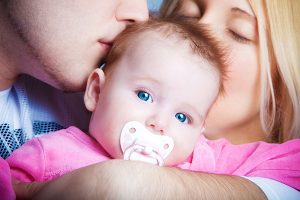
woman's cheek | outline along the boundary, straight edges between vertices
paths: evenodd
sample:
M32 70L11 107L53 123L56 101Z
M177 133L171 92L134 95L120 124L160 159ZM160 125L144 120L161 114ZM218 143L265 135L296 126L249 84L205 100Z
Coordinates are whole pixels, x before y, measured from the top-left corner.
M242 126L252 119L259 111L259 90L260 86L259 77L260 77L258 64L256 55L253 47L249 46L246 48L237 48L232 51L230 58L232 58L229 64L228 70L227 79L224 83L225 87L225 92L223 96L219 97L217 101L212 108L210 112L206 121L207 126L206 130L208 134L212 134L230 130L236 127Z

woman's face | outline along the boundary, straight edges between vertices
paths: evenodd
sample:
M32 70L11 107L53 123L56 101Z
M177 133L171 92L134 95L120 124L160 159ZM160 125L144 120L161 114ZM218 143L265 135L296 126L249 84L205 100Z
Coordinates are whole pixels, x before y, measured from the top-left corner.
M178 14L199 19L199 23L203 23L209 25L214 35L227 46L229 54L228 78L225 83L225 95L219 98L213 107L206 121L206 136L210 138L215 138L224 137L230 140L234 143L244 143L264 139L264 135L260 125L259 114L259 101L260 75L258 57L258 35L256 21L256 17L248 1L244 0L181 0L182 4L178 11Z

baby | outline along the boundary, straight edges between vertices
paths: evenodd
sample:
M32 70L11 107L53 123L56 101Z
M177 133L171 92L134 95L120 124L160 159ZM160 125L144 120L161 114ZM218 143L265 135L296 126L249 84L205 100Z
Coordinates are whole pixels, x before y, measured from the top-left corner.
M142 161L161 166L182 166L189 162L189 159L205 125L205 118L215 100L223 91L223 83L225 68L223 51L219 48L218 44L210 35L206 28L186 19L175 18L162 20L154 19L146 22L129 26L116 40L108 57L104 68L94 70L88 78L84 101L87 109L92 112L88 135L75 127L70 127L29 141L11 155L7 160L11 168L12 176L21 181L43 181L50 180L76 169L113 158Z

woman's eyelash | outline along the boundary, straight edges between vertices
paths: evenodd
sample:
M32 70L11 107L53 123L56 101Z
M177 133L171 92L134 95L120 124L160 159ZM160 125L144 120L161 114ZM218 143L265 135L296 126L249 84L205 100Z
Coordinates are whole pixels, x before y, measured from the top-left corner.
M228 31L232 38L238 42L243 43L247 43L251 42L251 40L240 35L233 31L229 29Z

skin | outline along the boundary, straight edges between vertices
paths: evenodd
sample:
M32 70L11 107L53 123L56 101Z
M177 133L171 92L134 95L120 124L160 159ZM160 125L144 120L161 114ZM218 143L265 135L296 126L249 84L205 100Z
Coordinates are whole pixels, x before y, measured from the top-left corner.
M204 121L209 109L218 95L220 78L218 70L201 57L193 53L188 42L173 38L166 38L154 32L147 32L138 36L125 52L118 62L111 66L105 67L112 67L112 71L106 79L102 70L98 69L93 72L89 79L85 97L86 107L93 112L91 119L89 128L90 135L96 139L112 157L122 159L123 154L120 148L120 134L122 129L126 122L133 121L139 121L154 134L165 135L171 137L174 141L174 148L165 161L165 165L170 166L179 164L186 160L191 154L204 126ZM138 93L149 95L149 98L139 98ZM176 113L184 117L183 121L176 118Z
M119 160L112 160L99 165L92 166L75 171L45 185L39 184L26 185L22 184L16 185L17 192L20 191L19 195L28 196L28 190L35 195L38 193L38 198L49 199L66 198L71 196L80 199L87 196L91 199L96 199L99 197L110 199L122 198L133 199L226 199L266 199L265 195L255 184L240 177L209 174L199 172L195 173L182 171L171 168L162 168L144 164ZM225 41L231 49L231 71L225 87L227 91L223 99L218 100L211 113L207 122L208 128L206 134L212 138L225 137L234 143L247 143L259 140L266 140L259 124L258 111L259 83L258 79L259 75L257 30L253 22L248 22L249 18L239 12L232 13L231 9L238 6L241 9L246 10L252 14L251 8L246 0L203 0L201 5L206 5L202 17L196 15L200 21L205 22L210 25L220 39ZM235 31L232 32L228 27L234 25ZM224 105L232 108L227 113ZM191 5L195 5L195 2L190 1ZM216 116L216 112L220 114L220 117ZM187 10L184 10L184 14L187 15ZM241 110L236 109L238 105ZM192 8L188 6L184 9ZM216 122L212 122L215 117ZM132 173L132 171L138 172L140 173ZM245 94L245 98L241 97ZM197 12L197 7L194 7Z
M260 125L259 110L259 91L260 85L259 76L260 78L258 55L258 34L256 24L256 19L250 5L247 0L229 0L225 2L221 0L182 0L182 7L179 11L180 14L190 17L197 18L199 23L207 24L215 34L215 36L225 43L229 51L228 79L224 82L225 86L226 95L219 98L209 114L207 121L207 126L205 134L209 139L225 138L235 144L247 143L261 140L266 142L266 137Z
M0 23L0 34L3 40L0 44L1 85L0 89L8 88L16 79L19 74L28 74L57 88L63 90L74 91L83 90L88 76L93 69L97 67L99 63L106 55L115 37L119 33L125 28L127 24L148 19L148 13L146 0L114 0L110 1L100 0L84 1L86 0L54 0L34 0L30 1L26 0L7 0L0 3L1 18Z
M15 184L15 190L20 198L27 199L43 199L47 200L54 199L110 199L131 199L135 200L142 199L205 199L209 200L214 199L250 199L267 199L256 185L240 177L190 172L184 172L173 168L153 166L142 162L128 161L114 159L100 165L98 164L76 170L48 183Z

